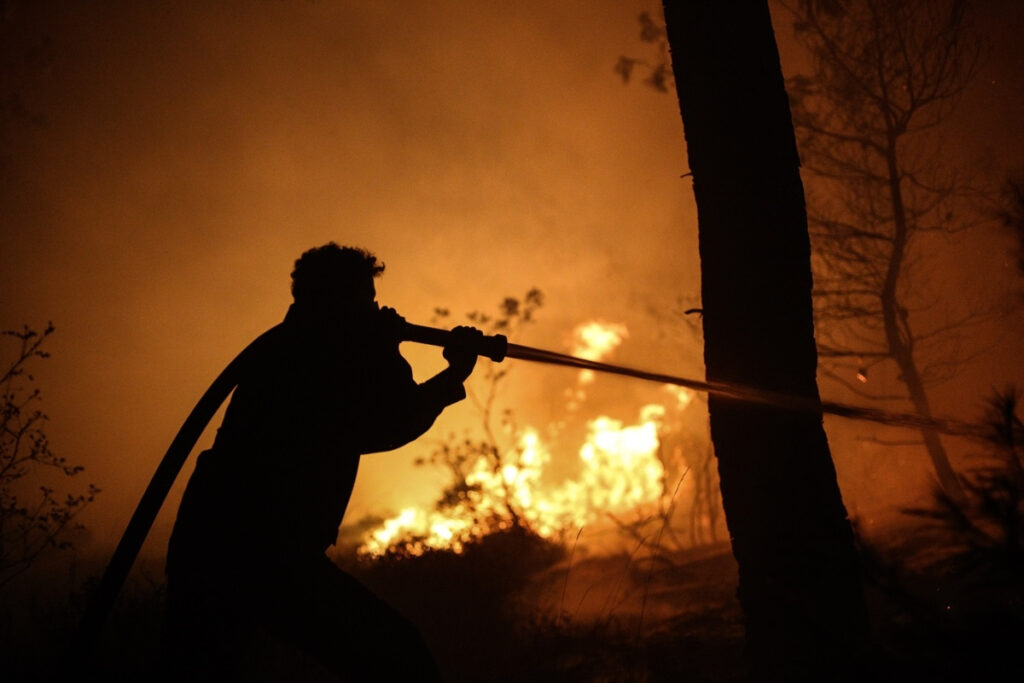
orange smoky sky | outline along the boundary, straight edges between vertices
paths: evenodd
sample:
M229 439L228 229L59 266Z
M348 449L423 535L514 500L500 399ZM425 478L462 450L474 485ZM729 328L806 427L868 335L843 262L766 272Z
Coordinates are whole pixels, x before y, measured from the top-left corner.
M115 541L177 428L211 380L253 337L281 320L290 302L289 272L302 250L331 240L372 249L387 265L377 297L413 322L428 322L434 307L492 310L500 299L538 286L548 302L521 342L565 351L572 326L593 318L624 323L631 334L613 360L670 372L700 373L700 343L664 335L663 312L699 291L696 225L681 124L674 96L620 81L611 69L620 54L643 56L636 17L655 6L646 0L482 2L149 2L5 2L2 23L5 98L0 186L4 214L0 253L0 323L6 328L55 322L50 359L37 367L54 451L87 468L81 476L104 489L83 521L100 544ZM415 446L365 459L347 519L432 497L441 474L412 467ZM992 146L1020 145L1020 95L1005 81L1024 70L1009 52L994 60L1002 86L985 89ZM522 388L571 385L517 366L516 389L527 412L561 400ZM439 350L404 346L421 380L442 366ZM162 513L151 545L165 540L190 463ZM459 405L425 439L474 421L471 405ZM777 31L786 64L798 64L787 25ZM983 389L1002 376L991 367L976 380Z

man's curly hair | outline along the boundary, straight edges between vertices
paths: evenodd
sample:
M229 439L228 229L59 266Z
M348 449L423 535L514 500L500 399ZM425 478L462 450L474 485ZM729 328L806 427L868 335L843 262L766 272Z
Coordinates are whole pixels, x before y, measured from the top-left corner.
M310 249L302 254L295 262L294 269L291 274L292 282L291 289L294 300L298 303L336 300L340 297L360 291L367 281L379 276L384 270L385 266L369 251L353 247L341 247L333 241L321 246Z

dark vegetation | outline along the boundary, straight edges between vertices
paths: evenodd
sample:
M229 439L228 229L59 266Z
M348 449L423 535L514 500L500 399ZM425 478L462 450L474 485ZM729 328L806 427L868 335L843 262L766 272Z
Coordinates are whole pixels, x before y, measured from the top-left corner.
M367 564L356 562L352 570L375 589L391 599L422 625L447 676L452 680L575 681L699 680L701 666L720 680L721 662L709 661L708 651L679 651L677 639L684 625L701 624L684 638L696 643L707 641L709 651L739 653L738 611L731 605L736 573L726 548L720 545L674 555L680 572L667 572L659 561L652 573L650 559L626 555L580 558L578 552L547 542L517 528L484 538L460 555L434 551L419 557L392 556ZM727 578L715 588L702 582L709 570ZM690 592L690 610L668 606L684 594ZM720 643L707 636L711 633L724 637Z
M468 547L462 555L436 551L417 558L394 556L370 563L348 555L343 564L414 620L431 644L448 681L756 681L744 667L742 616L735 598L737 567L725 542L672 553L672 565L626 555L591 557L513 530ZM1016 681L1024 672L1018 649L1024 634L1024 607L1019 570L1013 577L998 562L978 564L965 574L958 546L967 540L947 526L935 527L933 536L907 526L860 543L876 658L873 681ZM119 600L98 655L99 675L106 681L150 680L155 676L162 606L161 568L156 563L135 574ZM64 585L34 586L39 595L21 613L25 620L4 635L5 681L41 681L80 611L88 585L79 585L67 602ZM334 680L300 654L267 637L256 644L244 680L325 682Z
M58 595L67 596L66 576L57 576L59 563L73 557L76 532L82 530L76 519L100 491L93 484L78 487L76 478L84 469L51 450L46 431L48 417L41 408L43 394L35 384L36 365L50 356L45 347L55 327L49 323L41 332L26 326L0 333L0 349L3 359L0 363L0 645L0 659L7 669L17 669L25 660L13 653L33 653L62 641L60 634L67 625L68 605ZM38 611L53 612L49 621L35 620ZM36 662L27 671L39 671ZM60 582L61 588L53 591L53 584Z
M1018 169L1013 173L1009 174L1003 185L1002 191L994 211L996 217L1011 234L1016 242L1016 256L1018 271L1024 276L1024 170Z
M450 433L425 455L414 462L418 466L429 465L446 469L451 478L435 506L440 512L461 505L474 509L473 497L480 494L480 486L466 481L471 469L480 460L486 462L492 473L497 474L507 465L519 466L522 452L519 442L521 432L512 408L502 406L499 400L511 366L481 358L467 389L468 397L478 412L479 428L473 433ZM506 297L498 304L495 314L477 310L467 313L465 324L476 327L488 335L504 335L510 339L517 339L523 328L534 322L537 312L544 304L544 294L537 288L530 288L522 298ZM507 482L501 477L505 489L501 493L500 508L493 513L508 519L514 528L530 531L529 525ZM448 308L436 307L432 323L451 325L451 314ZM476 519L478 524L490 527L494 519Z
M987 450L975 455L971 464L960 478L968 497L968 504L959 504L942 489L934 491L934 506L927 508L913 508L905 511L928 522L925 538L940 543L944 537L953 539L946 561L951 569L975 583L984 582L993 590L1005 589L1019 601L1024 595L1024 472L1024 425L1019 417L1021 393L1012 388L997 394L991 399L985 423L989 431Z
M47 415L39 408L41 401L40 389L34 387L33 364L50 356L44 347L54 329L51 323L41 333L26 326L20 331L9 330L2 333L2 340L13 342L13 357L0 365L0 592L6 588L49 552L73 548L68 532L73 529L75 517L94 499L99 490L91 484L87 485L84 492L58 491L65 488L65 480L79 474L84 469L50 450L46 432Z
M823 374L865 400L908 402L919 417L930 418L933 387L956 376L979 347L969 342L971 330L999 312L992 302L967 301L967 289L955 298L934 287L932 272L923 261L935 262L952 243L991 222L983 207L992 192L985 187L985 174L951 155L946 148L949 122L978 71L982 42L972 23L969 4L960 0L889 2L844 0L835 3L797 2L791 8L795 37L811 56L811 73L793 76L787 81L804 174L809 190L809 226L814 247L816 321ZM942 439L933 430L921 429L920 440L947 495L962 501L964 495ZM901 388L888 397L875 388L874 375L894 376Z

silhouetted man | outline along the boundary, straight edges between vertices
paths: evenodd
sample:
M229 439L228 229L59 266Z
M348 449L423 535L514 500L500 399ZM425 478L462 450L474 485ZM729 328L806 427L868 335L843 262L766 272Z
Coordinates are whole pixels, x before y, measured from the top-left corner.
M239 380L212 449L201 454L183 498L167 554L168 598L165 647L168 664L176 676L186 680L226 680L244 653L254 625L308 653L346 680L436 680L436 667L415 627L327 559L323 551L333 543L352 490L361 454L394 449L424 434L445 407L465 397L463 383L474 367L476 355L467 351L481 334L473 328L455 328L453 345L443 350L450 367L420 385L414 381L410 366L399 353L397 333L402 320L392 309L378 309L374 281L384 267L368 252L331 243L305 252L296 262L292 277L294 303L264 349Z

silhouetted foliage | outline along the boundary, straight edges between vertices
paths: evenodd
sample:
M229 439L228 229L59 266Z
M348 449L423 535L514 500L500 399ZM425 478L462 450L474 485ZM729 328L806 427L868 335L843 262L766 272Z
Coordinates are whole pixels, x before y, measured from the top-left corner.
M924 523L916 532L868 539L858 536L862 563L873 606L876 640L886 649L891 680L1019 680L1024 671L1018 649L1024 633L1024 424L1021 419L1021 391L1011 388L993 395L984 418L989 432L987 449L973 456L974 465L960 475L967 498L958 502L936 485L932 505L903 510Z
M494 473L500 473L507 465L518 465L517 459L523 454L518 444L519 431L511 408L503 408L498 416L496 402L510 368L481 357L473 379L467 385L467 394L477 409L480 419L480 431L475 435L466 434L460 437L452 432L425 456L417 459L414 464L441 466L450 472L451 480L436 503L437 510L449 509L458 505L465 505L468 510L475 510L474 498L479 492L479 486L466 482L471 469L481 458L487 462ZM506 297L498 304L497 312L493 314L477 310L466 314L466 320L489 335L502 334L510 338L520 333L523 327L533 322L535 313L544 303L543 293L538 289L532 287L522 298ZM502 512L516 527L526 523L512 497L510 490L506 489ZM449 309L436 307L433 322L446 321L451 315ZM477 522L493 521L481 519Z
M638 67L647 74L643 80L644 84L659 92L666 93L673 87L673 76L668 53L668 44L663 21L660 17L656 18L648 11L644 11L637 18L640 28L639 39L653 46L653 55L648 59L620 56L613 69L622 79L623 83L628 83Z
M524 668L524 662L518 661L519 593L536 574L563 559L567 553L562 545L543 539L522 526L515 526L469 542L459 554L444 550L428 550L421 555L413 556L403 553L400 547L380 558L351 560L345 568L378 594L382 596L420 627L443 671L459 670L477 680L493 680L480 672ZM536 664L525 664L527 671Z
M976 70L981 48L962 0L887 2L867 0L802 0L785 4L792 14L795 33L811 55L811 74L789 78L787 84L808 194L808 218L812 237L816 331L822 372L859 395L878 400L910 400L919 415L931 417L926 385L952 377L968 356L970 346L965 328L992 316L992 309L975 305L963 314L934 317L936 298L912 269L922 257L921 237L928 233L957 233L987 220L978 205L986 195L949 162L935 129L947 119ZM657 45L656 58L648 60L621 57L614 70L627 82L638 65L658 72L669 59L662 21L646 11L639 18L642 41ZM864 385L871 370L882 363L895 364L907 397L874 394ZM923 433L922 438L941 481L955 497L963 497L941 441L935 433Z
M1005 577L1014 577L1024 589L1024 513L1024 423L1019 416L1022 394L1019 389L1011 388L997 394L991 399L985 421L990 433L988 451L974 457L980 463L962 473L961 478L967 497L966 503L957 502L940 489L935 492L935 502L933 508L914 508L905 512L930 521L934 528L952 538L958 563L964 570L983 571L984 576L991 578L994 571Z
M924 236L959 233L987 220L979 204L984 194L944 151L941 131L976 72L981 48L966 8L961 0L889 2L866 0L836 0L829 2L802 1L790 6L796 38L810 54L810 74L791 77L787 83L808 193L808 216L814 250L815 308L822 371L862 397L880 400L908 400L920 417L932 417L927 386L952 377L967 358L970 345L966 328L991 316L991 309L972 305L963 313L936 307L940 294L929 290L927 276L917 266L930 247ZM922 439L942 485L954 499L964 496L940 438L934 431L922 430ZM883 363L894 368L906 391L905 397L880 395L867 384L870 371Z
M5 586L31 567L38 558L49 550L70 548L72 544L65 536L74 519L100 490L90 483L84 493L68 493L62 498L50 484L53 473L58 478L76 476L84 469L51 452L45 430L47 416L37 407L42 398L39 389L31 386L35 379L28 369L32 363L50 357L43 347L54 328L50 323L41 333L26 326L20 331L6 330L2 336L18 343L13 359L0 366L0 497L0 587Z
M1004 226L1010 230L1017 242L1017 265L1021 275L1024 276L1024 171L1020 171L1008 177L1004 184L1000 202L995 212L996 216Z
M723 513L719 477L710 437L704 433L690 433L685 436L683 451L689 455L687 477L694 485L694 492L688 515L688 531L691 546L718 543L718 529ZM686 297L680 296L667 312L652 310L652 314L668 323L670 333L677 337L679 345L685 347L700 346L703 342L701 325L702 319L699 297ZM698 391L693 397L706 407L708 395ZM670 471L669 463L662 458L666 471ZM677 438L681 435L670 435Z

